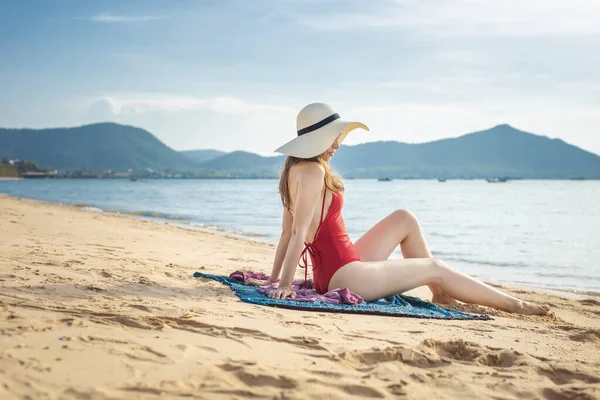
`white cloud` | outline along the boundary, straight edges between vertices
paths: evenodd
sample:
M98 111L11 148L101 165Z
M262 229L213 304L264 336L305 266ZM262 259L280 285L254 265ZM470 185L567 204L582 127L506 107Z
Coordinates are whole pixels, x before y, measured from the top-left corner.
M566 103L557 98L548 98L541 95L525 97L517 102L490 99L484 102L468 101L440 104L408 102L382 106L354 107L344 111L344 117L360 120L368 125L372 131L362 134L349 135L346 144L355 144L379 140L390 140L414 143L419 143L459 136L468 133L487 129L499 124L507 123L518 129L537 134L561 139L587 150L600 154L600 138L594 128L600 125L600 115L597 111L598 106Z
M92 104L88 109L83 119L87 123L104 122L117 121L116 117L112 103L104 99L99 99Z
M593 0L531 0L525 1L515 0L390 0L383 2L365 2L366 8L351 13L346 12L299 14L295 18L299 23L323 30L336 31L360 29L371 29L400 28L438 36L534 36L555 34L566 35L600 35L600 2Z
M110 103L115 114L139 114L160 111L180 111L209 110L221 114L237 115L255 113L281 113L288 114L294 111L292 108L283 106L265 104L251 103L232 97L223 96L207 98L165 93L135 93L131 94L126 94L105 96L102 99Z
M126 16L116 15L109 13L101 13L93 16L89 18L92 22L109 23L124 23L139 22L143 22L162 19L167 18L164 16L151 16L147 15L139 16Z
M178 149L192 149L211 148L228 151L239 150L250 151L265 155L273 155L272 151L295 136L295 118L298 111L295 107L285 105L260 103L229 96L208 97L204 98L170 93L121 93L94 98L87 102L95 112L102 104L102 110L109 109L114 115L114 119L121 123L140 127L148 130L168 145ZM87 115L98 113L87 110Z

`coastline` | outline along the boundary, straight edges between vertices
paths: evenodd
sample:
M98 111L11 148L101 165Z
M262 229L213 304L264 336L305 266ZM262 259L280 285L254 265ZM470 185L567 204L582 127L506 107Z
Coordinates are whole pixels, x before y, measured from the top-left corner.
M578 300L537 291L501 286L503 290L527 300L549 304L556 317L521 316L465 305L464 311L490 313L493 321L451 321L294 311L242 303L229 289L213 281L191 278L195 271L225 275L240 268L269 272L276 245L133 218L84 211L75 207L0 195L0 282L1 332L0 357L0 397L177 398L305 397L328 398L429 398L434 395L443 398L595 398L600 396L600 301L589 299ZM429 291L421 287L409 294L428 299Z
M179 217L159 212L137 210L139 211L131 211L115 209L103 209L93 204L83 203L73 203L41 199L21 196L17 196L0 192L0 198L4 197L19 200L24 200L62 207L71 208L87 212L100 213L117 217L122 217L154 222L161 224L166 224L188 230L219 234L228 237L233 237L255 241L275 245L278 243L267 239L260 240L268 236L263 234L254 232L245 232L211 224L201 224Z
M0 198L3 196L8 198L21 199L69 208L70 207L88 212L125 217L162 224L166 224L183 229L218 234L227 238L232 237L241 239L245 239L275 246L277 245L277 241L269 239L268 235L255 232L247 232L221 226L196 222L177 215L172 215L160 212L139 210L131 211L115 209L104 209L94 204L84 203L75 203L41 199L13 195L0 192ZM569 288L564 288L549 284L534 286L528 286L527 283L504 280L492 280L484 279L487 283L511 287L517 289L538 291L558 295L568 296L575 299L590 298L600 298L600 290L577 290ZM392 257L401 257L398 255L392 255Z

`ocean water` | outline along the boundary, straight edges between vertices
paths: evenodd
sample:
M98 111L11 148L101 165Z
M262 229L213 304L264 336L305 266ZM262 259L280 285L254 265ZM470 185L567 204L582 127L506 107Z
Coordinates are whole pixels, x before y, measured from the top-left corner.
M485 280L535 288L565 291L600 296L600 181L513 181L493 184L480 180L467 181L401 180L382 182L374 180L346 180L345 206L343 214L350 237L355 240L382 218L397 209L408 209L417 215L433 254L457 269ZM90 207L94 211L127 213L136 216L162 220L195 228L214 230L276 243L280 233L282 209L276 180L150 180L133 182L125 180L20 180L16 181L0 181L0 192L11 195ZM392 257L402 257L399 249ZM265 272L270 271L270 265L264 265Z

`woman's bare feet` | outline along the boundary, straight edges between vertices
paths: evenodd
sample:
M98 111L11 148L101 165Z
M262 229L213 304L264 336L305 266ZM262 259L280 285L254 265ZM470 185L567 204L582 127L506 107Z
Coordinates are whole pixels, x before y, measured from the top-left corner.
M441 304L456 304L457 302L458 301L446 294L442 293L443 294L434 294L431 301L432 303Z
M514 313L526 315L545 315L549 314L549 307L542 305L538 305L530 303L520 300L517 304L515 309L513 311Z

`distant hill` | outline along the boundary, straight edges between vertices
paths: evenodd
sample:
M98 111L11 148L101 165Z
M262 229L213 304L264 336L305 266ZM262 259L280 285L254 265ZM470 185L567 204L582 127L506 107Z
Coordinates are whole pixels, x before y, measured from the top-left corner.
M209 161L225 154L226 152L215 150L207 149L205 150L188 150L180 151L180 153L187 157L191 161L198 163Z
M518 130L508 125L500 125L490 129L454 138L418 144L395 142L374 142L351 146L342 146L332 161L332 166L346 178L475 178L500 177L542 179L566 179L575 178L600 179L600 156L566 143L559 139L552 139ZM227 153L212 150L174 151L144 129L110 123L104 123L72 128L35 130L27 129L0 129L0 156L33 160L42 167L66 170L111 170L116 171L145 168L190 172L200 177L277 177L285 158L281 156L266 157L242 151Z
M395 142L375 142L354 146L347 146L336 154L331 164L345 175L356 177L377 177L381 176L434 178L439 177L470 177L477 178L495 176L504 176L522 178L553 178L566 179L577 177L600 179L600 157L558 139L552 139L518 130L508 125L500 125L488 130L472 133L456 138L446 139L420 144L410 144Z
M284 156L265 157L252 153L241 151L235 151L221 156L212 160L200 164L200 167L204 170L215 172L226 172L231 175L237 175L271 177L276 177L279 173L284 160Z
M500 125L488 130L472 133L459 137L418 144L410 144L392 141L384 142L374 142L351 146L343 146L332 160L332 166L345 177L352 178L476 178L501 177L543 179L564 179L577 178L600 179L600 157L558 139L552 139L518 130L508 125ZM241 152L233 152L201 164L201 168L237 175L257 175L277 177L284 160L283 156L263 157L253 153Z
M107 170L124 171L130 169L152 168L156 169L191 170L197 168L196 163L165 145L149 132L139 128L111 123L101 123L71 128L60 128L36 130L30 129L0 129L0 155L4 157L32 160L42 167L66 170Z

